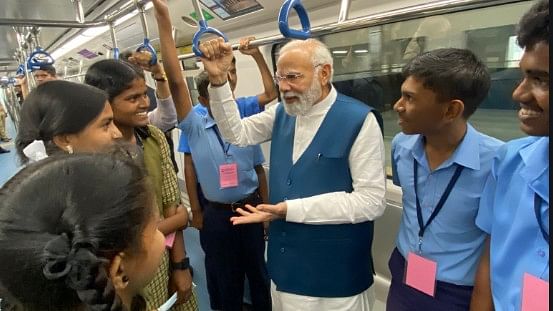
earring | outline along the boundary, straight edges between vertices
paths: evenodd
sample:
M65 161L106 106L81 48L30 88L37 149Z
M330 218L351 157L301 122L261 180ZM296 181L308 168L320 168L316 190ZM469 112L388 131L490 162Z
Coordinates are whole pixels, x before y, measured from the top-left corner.
M67 151L69 154L73 154L74 153L73 149L71 145L68 145L67 147Z

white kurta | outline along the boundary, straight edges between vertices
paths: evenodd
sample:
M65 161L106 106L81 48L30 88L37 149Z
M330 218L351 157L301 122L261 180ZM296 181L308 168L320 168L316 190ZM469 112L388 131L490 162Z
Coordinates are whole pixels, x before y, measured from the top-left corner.
M309 224L331 224L358 223L375 219L383 214L385 206L385 198L384 145L380 129L374 115L369 113L350 151L349 158L349 165L353 182L353 193L335 192L286 201L288 207L285 221ZM225 140L236 145L244 146L261 143L270 140L278 104L268 108L263 112L241 120L228 83L218 88L209 87L211 111ZM271 289L274 310L359 310L363 311L368 310L374 301L374 293L370 288L360 294L350 297L326 298L303 296L277 291L273 283ZM333 87L328 96L312 108L307 115L296 117L293 150L293 162L296 162L309 145L337 96L337 91Z

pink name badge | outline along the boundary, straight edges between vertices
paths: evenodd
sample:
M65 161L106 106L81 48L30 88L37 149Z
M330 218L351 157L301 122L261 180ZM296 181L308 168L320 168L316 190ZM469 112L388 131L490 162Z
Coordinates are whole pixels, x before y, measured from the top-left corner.
M223 164L219 166L220 184L220 188L223 189L227 188L236 187L238 186L238 179L237 164L235 163L232 163L228 164Z
M172 248L174 244L176 234L177 233L173 232L169 234L165 237L165 246L169 248Z
M544 311L549 310L549 282L545 281L527 273L525 273L523 278L522 301L522 311Z
M436 283L437 263L433 261L420 256L412 252L409 252L407 260L407 266L405 278L405 284L406 284L430 296L434 297Z

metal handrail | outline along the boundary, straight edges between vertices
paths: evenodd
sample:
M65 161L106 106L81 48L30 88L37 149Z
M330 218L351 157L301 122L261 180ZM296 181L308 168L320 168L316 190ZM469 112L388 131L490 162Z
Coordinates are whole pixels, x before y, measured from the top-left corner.
M312 37L333 33L359 29L363 28L425 17L432 15L451 13L471 9L481 8L504 4L520 2L525 2L528 0L442 0L388 11L328 24L311 28ZM277 44L289 40L280 34L254 40L249 43L250 46L261 46L269 44ZM194 53L187 53L178 56L178 60L188 59L196 57ZM231 44L232 50L238 50L240 44Z
M19 26L53 27L54 28L89 28L105 26L109 25L109 22L113 21L131 12L136 8L134 5L134 0L131 0L123 5L122 8L106 16L103 20L91 21L86 21L82 22L65 20L51 20L29 19L0 18L0 25ZM143 4L151 0L142 0Z

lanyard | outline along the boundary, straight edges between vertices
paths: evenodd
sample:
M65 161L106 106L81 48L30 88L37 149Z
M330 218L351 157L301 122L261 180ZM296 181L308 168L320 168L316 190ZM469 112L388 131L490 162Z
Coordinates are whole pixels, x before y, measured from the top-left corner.
M542 201L540 197L537 193L535 193L534 200L534 209L536 218L542 234L546 242L549 244L549 235L545 229L545 226L542 219L541 210L541 201Z
M420 205L417 188L418 178L418 165L416 159L414 159L414 187L415 193L417 214L417 218L419 226L419 253L421 252L422 240L425 231L430 224L441 210L451 191L453 187L457 181L464 167L459 165L457 167L453 175L432 214L430 216L426 224L424 224L422 213L422 209Z
M226 156L228 157L228 153L230 146L228 143L225 149L225 144L222 139L218 129L216 125L214 125L213 128L217 137L218 140L222 148L225 155Z

